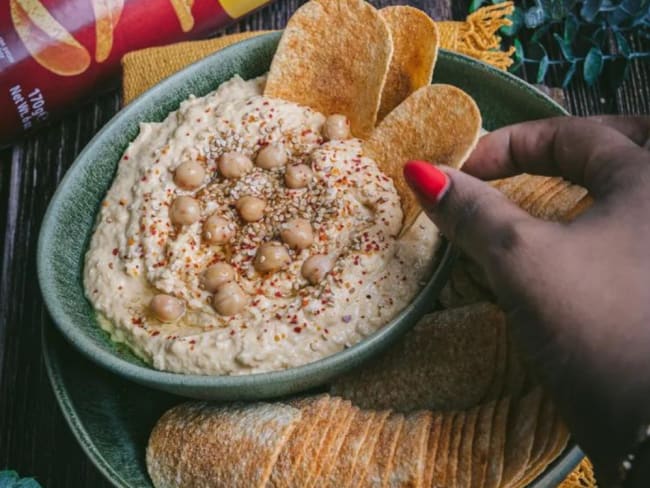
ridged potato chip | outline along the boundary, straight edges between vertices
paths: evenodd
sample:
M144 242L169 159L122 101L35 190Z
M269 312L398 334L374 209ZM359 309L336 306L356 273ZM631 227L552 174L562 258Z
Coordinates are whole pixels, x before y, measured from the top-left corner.
M439 44L439 37L437 27L431 18L424 11L408 6L393 6L380 9L380 15L387 21L392 37L394 49L385 85L382 92L378 120L380 121L392 110L416 90L431 83L432 76L436 62Z
M391 35L387 24L376 9L363 0L311 0L299 8L289 20L272 61L264 92L265 96L278 98L307 106L326 115L343 114L349 119L352 133L356 137L367 138L375 126L381 97L393 50Z

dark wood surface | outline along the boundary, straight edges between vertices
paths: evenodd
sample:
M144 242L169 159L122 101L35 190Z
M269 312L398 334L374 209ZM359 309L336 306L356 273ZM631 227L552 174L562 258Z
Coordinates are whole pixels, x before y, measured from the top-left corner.
M76 156L92 136L119 109L119 97L116 91L106 94L70 113L68 117L8 149L0 150L0 229L2 233L0 265L0 469L12 468L24 475L34 476L45 487L101 487L109 485L87 459L74 439L57 407L43 363L40 344L40 331L43 324L50 325L51 321L43 305L36 278L35 253L40 222L56 186ZM650 113L650 70L647 64L636 63L633 67L631 77L621 89L614 93L577 83L565 92L557 91L553 95L563 100L568 110L575 115ZM280 0L224 31L228 33L250 30L282 28L291 13L303 2L298 0ZM409 3L428 12L436 19L463 19L469 1L427 0L401 2L373 1L378 6L401 3Z

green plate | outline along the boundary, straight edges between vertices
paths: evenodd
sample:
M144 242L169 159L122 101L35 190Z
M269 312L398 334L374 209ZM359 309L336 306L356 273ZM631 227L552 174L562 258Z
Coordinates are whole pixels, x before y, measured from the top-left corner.
M248 376L249 385L228 385L228 377L214 390L215 377L191 377L158 372L146 367L127 352L111 345L106 335L97 328L91 307L83 297L81 278L82 260L99 202L109 185L117 162L128 142L135 138L139 121L160 120L190 94L204 95L237 72L246 79L262 74L267 70L280 34L274 33L238 43L195 64L164 81L124 109L94 138L64 179L45 217L39 241L38 256L39 280L46 304L62 335L51 327L44 330L43 346L48 370L56 396L64 414L81 445L102 473L117 486L150 486L144 466L144 450L150 429L162 412L182 398L130 382L126 378L142 384L195 397L249 397L272 396L312 386L341 371L327 358L318 367L311 366L309 381L301 381L287 372L278 386L255 382L255 375ZM481 109L485 127L489 130L514 122L565 114L562 108L546 96L515 77L463 56L443 51L439 56L434 81L455 84L474 97ZM413 324L413 318L427 309L446 279L452 253L446 245L442 251L444 263L406 313L410 318L366 340L372 345L363 354L348 354L338 368L350 367L386 345ZM561 479L579 459L579 450L569 451L537 486L549 486L544 480ZM76 354L63 337L84 355ZM92 362L100 364L108 370L101 369Z

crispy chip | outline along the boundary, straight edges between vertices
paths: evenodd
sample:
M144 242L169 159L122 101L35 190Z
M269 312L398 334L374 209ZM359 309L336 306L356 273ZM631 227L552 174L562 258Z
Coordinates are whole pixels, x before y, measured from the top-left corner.
M437 27L431 18L423 11L409 6L394 6L381 9L380 14L388 24L392 37L394 50L385 84L381 96L381 104L378 117L379 121L417 89L430 84L437 56L439 41Z
M235 487L262 487L266 485L272 468L280 451L301 417L300 410L280 403L266 404L235 405L220 407L204 403L182 404L163 415L152 432L147 450L147 464L149 473L156 486L204 486L213 485Z
M466 414L463 410L455 413L451 429L451 437L446 465L445 486L455 486L455 482L458 466L460 452L460 448L463 432L463 426L465 422Z
M487 466L490 461L490 440L492 433L492 427L496 405L496 401L492 401L487 403L482 404L479 408L477 423L475 430L475 439L472 448L472 457L471 478L472 486L483 487L487 470Z
M386 421L382 429L371 461L368 467L365 480L361 486L385 486L389 475L392 469L393 462L398 440L404 424L404 415L400 414L391 414Z
M317 418L308 418L304 412L302 416L315 425L309 437L305 439L301 447L303 454L301 458L294 466L289 485L287 486L304 486L316 468L317 459L321 453L325 450L327 444L331 439L330 432L340 420L339 416L339 412L346 408L343 401L337 397L331 397L326 404L326 408L321 412L321 416Z
M480 411L480 405L465 412L465 420L463 425L458 457L458 463L456 471L454 486L458 488L470 488L477 485L472 485L473 453L473 449L476 437L478 420Z
M120 17L124 5L123 0L92 0L91 3L94 10L96 38L95 59L98 63L106 60L110 54L113 44L113 33L116 25Z
M432 421L432 414L428 411L420 411L411 414L406 417L394 457L393 466L389 473L387 482L389 487L421 487L423 481L429 433Z
M87 49L82 45L56 20L39 0L9 0L10 15L16 32L27 50L36 61L47 70L62 76L73 76L82 73L89 67L91 59Z
M497 363L497 345L504 326L503 313L494 305L483 303L466 307L436 312L426 316L400 341L387 351L360 368L338 379L333 383L331 392L349 399L362 408L391 408L405 412L422 409L445 410L466 408L475 405L487 395L497 373L494 368L503 366Z
M381 432L391 412L387 409L382 411L377 411L374 419L370 426L365 439L358 453L351 479L350 486L360 486L367 475L369 465L372 460ZM338 485L334 488L337 488L344 485Z
M302 398L294 401L290 404L302 411L302 419L297 425L292 435L288 440L285 447L281 452L274 466L270 477L271 485L275 487L289 486L294 469L300 463L305 452L304 443L311 439L317 422L327 415L330 408L331 402L329 395L320 395L322 396Z
M509 413L510 403L510 399L506 397L499 400L496 404L491 433L488 461L484 483L484 488L496 488L500 486L504 467L504 452L507 428L507 421Z
M344 439L345 439L351 423L359 409L352 406L350 402L346 401L341 403L340 407L336 415L337 418L331 422L325 438L316 456L315 465L304 482L297 480L300 486L307 488L321 485L321 474L324 469L329 469L330 465L334 462Z
M179 21L181 28L184 32L189 32L194 26L194 18L191 10L193 5L193 0L169 0Z
M297 10L288 22L273 59L263 95L282 99L305 105L326 115L343 114L348 117L353 135L363 138L368 137L375 126L380 103L381 94L387 75L393 48L390 31L386 23L375 8L361 0L311 0Z
M481 117L479 109L473 99L463 91L450 85L436 84L421 88L414 92L386 116L363 145L364 153L375 160L383 172L392 178L401 200L404 214L402 232L408 229L415 221L421 210L415 196L409 188L402 174L404 164L410 160L420 160L460 168L477 143L481 127Z
M525 475L526 469L529 463L533 445L537 421L543 396L541 388L537 388L517 402L512 403L508 422L504 458L504 467L501 482L504 486L510 486Z
M423 486L427 487L431 487L433 483L434 471L438 447L440 442L443 419L443 414L435 414L432 420L432 423L429 435L426 458L425 470L423 480Z
M348 486L347 480L352 476L352 471L358 455L372 423L375 417L375 413L371 410L361 410L357 409L352 418L350 427L343 438L341 449L328 473L324 473L319 481L320 485L324 487L329 486L333 488L340 486Z
M446 470L453 434L452 428L454 420L456 414L453 412L447 412L443 414L440 434L434 462L434 466L432 478L432 486L435 488L446 488Z

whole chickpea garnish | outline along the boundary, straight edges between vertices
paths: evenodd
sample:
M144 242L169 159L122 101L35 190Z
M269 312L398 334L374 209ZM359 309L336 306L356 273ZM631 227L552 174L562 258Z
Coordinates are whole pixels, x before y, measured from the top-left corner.
M285 184L292 189L306 188L313 177L313 172L309 166L305 164L294 165L288 166L285 175Z
M256 160L256 165L261 168L268 169L276 168L285 165L288 159L286 151L283 145L279 143L274 144L270 144L261 149L258 153Z
M189 225L199 220L201 211L198 201L191 197L187 196L179 196L173 201L169 211L170 213L170 219L173 224L180 225Z
M221 286L235 280L236 276L235 270L229 263L219 262L207 268L202 274L200 278L201 284L206 291L213 293L217 291Z
M306 279L313 285L319 284L332 269L335 263L333 258L324 254L315 254L305 260L301 268L301 273L305 279Z
M220 315L227 316L234 315L244 310L248 303L249 299L248 295L243 290L236 282L232 281L219 286L213 298L213 307Z
M301 250L310 247L314 240L312 227L310 222L308 220L301 218L296 218L286 223L280 233L282 241L290 247L294 249Z
M183 301L173 296L166 294L157 294L150 300L149 308L151 312L159 321L167 323L175 322L177 320L185 313L185 305Z
M288 266L291 261L289 254L285 246L281 243L272 241L262 244L257 251L254 262L254 266L256 270L263 273L280 271Z
M350 138L350 123L346 116L339 114L334 114L327 117L322 129L323 136L328 140L342 140Z
M256 222L263 218L266 205L265 200L251 196L242 196L236 203L236 208L241 218L247 222Z
M179 165L174 172L174 182L181 188L187 190L193 190L199 187L203 182L205 175L205 170L200 163L193 161L188 161Z
M253 168L253 164L250 158L242 153L238 152L226 152L218 159L218 169L222 176L229 179L242 177Z

